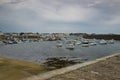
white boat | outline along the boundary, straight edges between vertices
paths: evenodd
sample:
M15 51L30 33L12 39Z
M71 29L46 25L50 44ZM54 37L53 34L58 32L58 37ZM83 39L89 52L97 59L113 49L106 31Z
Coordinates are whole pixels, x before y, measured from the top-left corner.
M112 39L113 40L108 40L108 44L114 44L114 40Z
M89 41L88 40L84 40L83 39L82 44L86 43L84 44L89 44Z
M81 44L81 41L75 41L77 42L74 44L79 45Z
M77 40L68 40L67 39L66 44L71 44L75 45L76 41Z
M88 44L90 44L90 46L94 46L98 44L96 42L92 42Z
M24 43L20 40L17 41L18 44L22 43Z
M93 46L97 45L96 40L93 40L88 43L90 44L88 45Z
M99 43L102 44L107 44L107 41L103 39L102 40L101 39Z
M72 44L67 44L66 49L68 49L72 50L76 47Z
M9 44L13 44L13 41L9 40L8 43Z
M89 47L89 46L88 42L87 45L85 42L83 45L82 43L82 47Z
M58 43L57 42L56 47L62 47L63 44L62 43Z
M82 40L82 47L89 47L89 41L88 40L84 40L83 42Z
M1 40L0 42L0 46L4 45L4 44Z

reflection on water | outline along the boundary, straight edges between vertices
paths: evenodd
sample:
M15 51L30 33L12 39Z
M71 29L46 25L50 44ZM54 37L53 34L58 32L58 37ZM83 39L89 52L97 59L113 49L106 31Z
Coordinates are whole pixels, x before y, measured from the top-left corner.
M56 42L54 41L52 42L38 42L30 43L26 43L11 45L0 46L0 56L12 58L23 60L27 61L34 62L42 64L42 63L45 64L49 62L49 63L51 63L46 65L51 65L52 63L56 63L55 61L59 62L61 65L61 63L66 66L65 64L68 63L68 64L70 63L74 64L76 61L79 62L82 60L91 60L105 56L115 53L120 52L120 42L118 41L117 40L114 44L100 45L93 46L87 47L83 47L80 45L75 46L75 49L73 50L69 50L64 47L66 46L60 47L61 48L56 47ZM62 67L61 66L57 64L58 67Z

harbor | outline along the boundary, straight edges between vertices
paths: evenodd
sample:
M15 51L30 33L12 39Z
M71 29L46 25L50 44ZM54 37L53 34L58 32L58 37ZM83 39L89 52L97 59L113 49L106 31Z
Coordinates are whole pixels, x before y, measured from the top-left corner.
M11 44L1 45L0 48L0 56L3 57L11 58L21 60L35 63L43 65L49 69L52 70L68 66L78 63L81 63L92 60L106 56L116 53L120 52L120 44L119 40L112 40L94 39L87 39L81 38L76 40L77 37L73 38L74 37L64 40L49 41L31 42L24 42L15 44Z
M0 56L3 57L15 59L19 60L26 61L42 65L49 70L53 70L69 66L79 63L83 63L87 61L95 60L95 59L110 55L114 54L115 53L119 53L120 51L120 42L117 38L116 40L111 38L109 39L104 38L104 37L99 39L95 38L95 37L91 39L92 38L85 38L86 34L79 34L79 35L67 33L50 33L52 34L46 33L41 34L39 33L9 33L5 33L1 35L0 46ZM110 36L112 35L107 35Z
M120 80L120 68L119 70L120 64L120 0L0 0L0 80Z

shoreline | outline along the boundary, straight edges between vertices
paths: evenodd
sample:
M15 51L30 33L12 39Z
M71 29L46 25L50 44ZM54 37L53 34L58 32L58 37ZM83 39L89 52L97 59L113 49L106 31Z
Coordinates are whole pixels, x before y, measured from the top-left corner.
M96 68L97 66L99 70L100 68L100 67L96 65L100 65L101 67L101 63L102 61L105 66L109 65L108 62L110 59L111 61L112 57L114 62L116 56L120 57L120 53L117 53L109 56L108 56L98 59L91 61L86 62L84 63L78 64L71 66L55 70L51 71L38 75L30 77L26 79L23 80L57 80L55 79L60 80L68 80L70 79L68 78L72 76L72 79L69 80L73 80L78 80L80 75L79 73L81 73L81 76L83 72L78 71L82 69L82 68L88 71L89 72L89 68L88 70L84 68L88 67L88 69L91 65L93 69L95 67ZM91 73L99 74L99 72L92 71L92 68L91 70L92 72ZM120 66L120 65L115 66L115 65L110 66L112 67L116 67ZM90 73L85 73L89 75L90 75ZM117 74L120 76L120 73ZM78 75L79 74L78 78L76 75ZM87 80L85 79L80 79L83 80ZM89 80L93 80L91 79L86 79ZM83 76L86 77L86 75ZM70 74L71 76L69 76ZM93 79L95 79L94 77ZM108 78L107 80L109 80ZM116 62L117 64L117 61ZM108 74L109 76L109 73Z
M30 62L24 61L13 59L6 58L4 57L0 57L0 71L1 69L0 76L0 80L7 80L5 79L10 80L67 80L72 77L72 79L69 79L72 80L78 80L80 77L77 77L79 73L79 76L85 77L86 78L86 75L88 75L88 76L92 74L99 76L98 74L102 74L100 72L102 71L100 66L101 66L101 62L103 67L106 66L109 68L109 64L111 64L110 62L118 63L119 65L116 66L117 65L110 65L110 67L115 67L117 68L118 66L120 67L120 53L115 53L117 54L114 54L104 57L91 61L87 61L83 63L72 65L67 67L62 67L64 68L57 69L50 71L46 68L43 66L42 65ZM93 79L82 79L83 80L94 80L94 78ZM118 56L119 57L118 61L115 59L118 59L114 57ZM120 76L120 73L115 72L116 73ZM95 68L94 67L96 68L94 69L98 69L98 71L93 69ZM116 71L120 71L120 69L117 70ZM110 79L105 79L108 80L112 80ZM99 68L101 71L99 72ZM105 73L108 75L110 74ZM96 80L100 80L98 79L96 79L95 77ZM83 73L84 75L84 76L82 75ZM107 61L107 65L106 63ZM112 70L112 68L110 69ZM71 75L70 77L69 75ZM110 61L111 60L113 61ZM113 71L114 72L115 70ZM61 78L62 77L64 78Z

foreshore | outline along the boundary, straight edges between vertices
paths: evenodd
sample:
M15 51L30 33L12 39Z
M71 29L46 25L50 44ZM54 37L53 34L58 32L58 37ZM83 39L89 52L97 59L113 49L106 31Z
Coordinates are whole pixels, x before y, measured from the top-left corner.
M25 78L35 75L39 74L43 72L46 72L47 71L46 68L45 68L41 65L36 64L34 63L23 61L12 59L0 57L0 80L20 80L24 78Z
M115 54L102 58L92 61L87 62L80 64L78 64L68 67L56 70L45 73L35 76L25 79L23 80L120 80L120 53L116 54Z
M120 53L118 53L109 56L94 60L95 61L89 61L84 63L78 64L71 66L55 70L51 71L47 71L47 70L44 66L36 64L29 62L17 60L6 58L4 58L0 57L0 80L120 80Z

